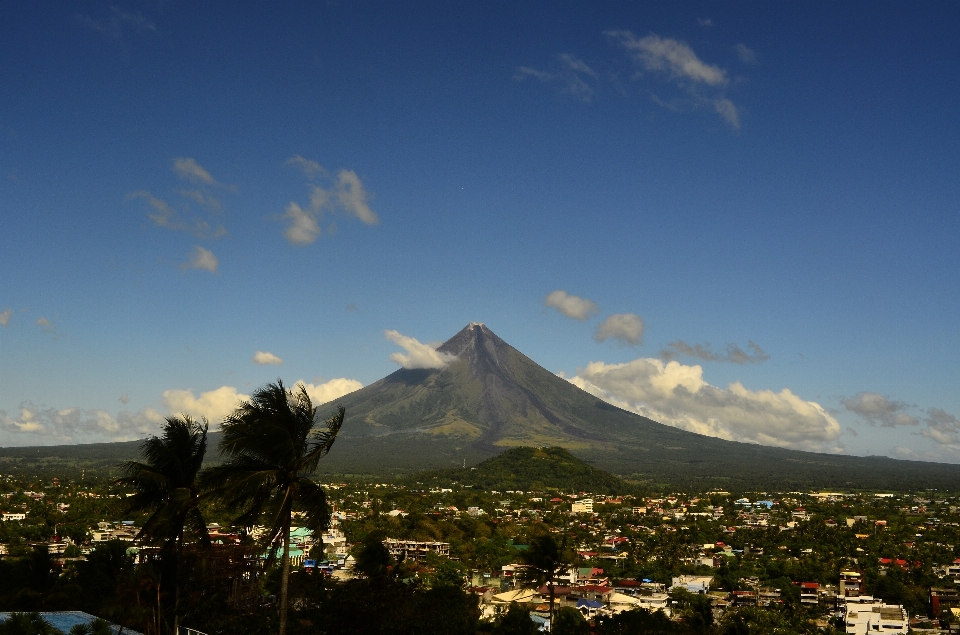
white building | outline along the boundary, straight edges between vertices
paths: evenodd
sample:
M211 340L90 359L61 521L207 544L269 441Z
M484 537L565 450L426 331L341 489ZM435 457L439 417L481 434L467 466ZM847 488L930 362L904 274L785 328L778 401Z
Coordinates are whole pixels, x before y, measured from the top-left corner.
M845 632L849 635L868 635L881 633L892 634L907 634L909 622L907 612L901 605L887 605L882 602L864 602L862 603L848 603L846 607Z
M20 521L25 520L27 514L23 513L14 513L2 512L2 521Z

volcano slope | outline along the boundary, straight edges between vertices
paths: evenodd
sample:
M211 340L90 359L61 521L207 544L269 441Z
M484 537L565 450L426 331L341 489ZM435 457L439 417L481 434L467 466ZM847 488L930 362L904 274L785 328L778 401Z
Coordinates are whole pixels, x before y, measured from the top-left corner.
M452 360L441 369L401 369L372 384L319 408L320 417L338 403L346 408L347 417L334 450L321 463L322 471L342 473L391 473L453 467L473 463L515 446L560 446L596 467L653 485L762 489L820 487L863 489L960 489L960 466L872 457L839 456L733 442L684 431L612 406L537 365L482 324L473 322L437 349Z

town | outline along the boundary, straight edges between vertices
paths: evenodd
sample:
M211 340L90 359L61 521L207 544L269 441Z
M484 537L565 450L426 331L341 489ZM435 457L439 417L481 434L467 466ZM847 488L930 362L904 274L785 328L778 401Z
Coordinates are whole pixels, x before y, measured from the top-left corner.
M933 492L640 492L481 489L461 483L381 482L336 479L323 483L330 509L330 527L320 534L296 525L299 514L295 510L290 552L294 622L291 632L337 632L322 622L344 613L330 607L338 587L347 588L351 581L389 578L410 592L446 588L462 593L465 614L478 632L504 632L507 616L519 614L539 629L561 632L608 632L599 627L643 610L684 632L734 632L737 624L779 625L793 632L897 633L957 631L960 612L960 499L951 493ZM147 515L128 512L126 503L134 491L108 479L31 479L6 475L0 482L1 611L85 610L126 626L125 632L155 632L159 627L151 611L151 574L160 549L137 540ZM200 632L219 632L209 608L216 602L233 616L257 615L261 607L276 601L276 558L257 541L266 528L233 526L230 509L211 503L204 512L211 546L186 545L194 561L185 590L188 609L183 623ZM531 546L546 536L561 555L550 575L529 576Z

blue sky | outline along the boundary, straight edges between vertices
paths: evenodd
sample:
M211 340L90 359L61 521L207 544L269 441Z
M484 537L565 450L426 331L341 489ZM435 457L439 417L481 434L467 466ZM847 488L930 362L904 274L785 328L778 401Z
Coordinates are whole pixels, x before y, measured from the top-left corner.
M10 8L0 30L0 446L134 439L156 431L164 415L186 411L216 420L259 385L275 379L303 382L322 401L378 379L402 365L443 365L431 347L478 320L545 367L606 400L679 427L733 439L823 451L959 462L960 168L960 5L954 2L884 3L357 3L250 4L39 1Z

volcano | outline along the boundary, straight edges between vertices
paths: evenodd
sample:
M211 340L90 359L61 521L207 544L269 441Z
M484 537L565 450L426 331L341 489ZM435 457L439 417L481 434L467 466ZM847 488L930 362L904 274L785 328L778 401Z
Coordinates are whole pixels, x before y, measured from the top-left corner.
M810 487L903 488L924 486L954 489L960 484L960 466L890 459L885 457L856 457L816 453L728 441L681 430L610 405L541 367L482 324L474 321L436 349L447 363L439 368L403 368L365 387L319 408L321 415L336 404L345 406L347 418L334 449L320 467L325 471L376 473L452 467L474 463L515 446L560 446L597 467L649 483L735 488L752 487Z

